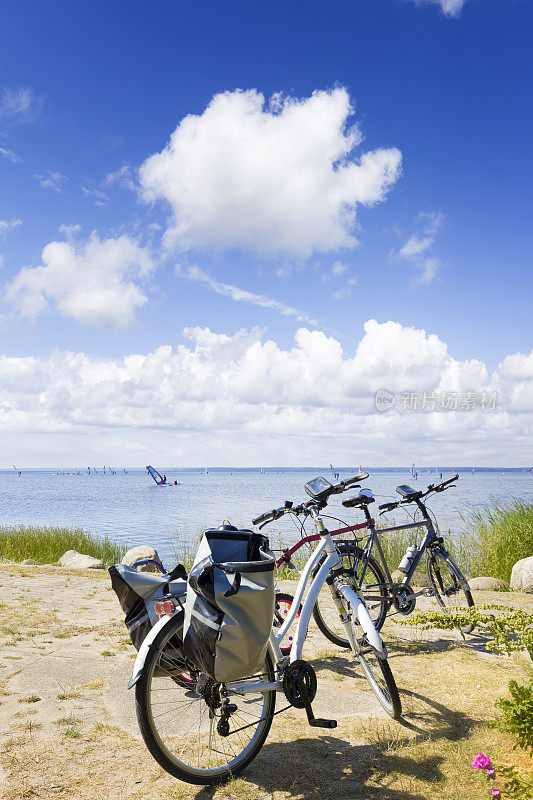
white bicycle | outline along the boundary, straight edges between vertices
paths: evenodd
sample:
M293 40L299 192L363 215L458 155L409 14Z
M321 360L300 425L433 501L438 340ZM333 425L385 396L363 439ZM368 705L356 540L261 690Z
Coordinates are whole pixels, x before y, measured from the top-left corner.
M319 477L305 485L311 500L296 507L291 503L263 514L253 521L262 527L285 514L306 515L314 520L317 532L312 538L319 542L303 569L293 601L281 626L272 629L263 667L259 673L231 683L220 684L199 671L185 659L182 651L183 609L178 602L174 612L162 617L143 642L137 657L129 687L135 686L137 715L142 735L150 752L162 767L177 778L190 783L208 785L220 783L242 772L258 753L265 741L275 713L276 694L283 694L291 706L305 710L309 724L314 727L336 728L336 720L315 718L312 707L317 689L317 679L312 665L301 657L311 615L321 589L327 584L354 657L380 703L388 714L396 720L401 714L401 703L397 687L387 660L387 650L374 625L359 589L339 558L333 539L320 517L320 509L324 507L330 494L339 493L367 477L365 472L333 486ZM281 645L297 619L289 655L282 654ZM310 576L312 580L302 605Z

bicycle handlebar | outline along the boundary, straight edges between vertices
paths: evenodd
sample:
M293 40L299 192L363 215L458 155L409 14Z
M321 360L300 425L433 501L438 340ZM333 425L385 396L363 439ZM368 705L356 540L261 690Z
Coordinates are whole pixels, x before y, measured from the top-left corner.
M315 505L317 501L311 500L296 506L290 501L286 501L285 506L265 512L252 520L252 525L265 525L272 521L278 519L286 513L292 513L296 515L303 513L307 514L311 513L311 507ZM356 483L369 477L368 472L361 472L333 485L323 494L326 496L317 502L327 503L327 497L333 494L338 494L343 492Z
M402 504L409 504L426 497L434 492L437 493L444 491L449 488L454 488L449 485L458 480L459 475L455 474L452 478L448 479L437 485L430 484L425 492L417 491L407 498L397 501L390 502L379 505L379 510L383 513L390 511Z

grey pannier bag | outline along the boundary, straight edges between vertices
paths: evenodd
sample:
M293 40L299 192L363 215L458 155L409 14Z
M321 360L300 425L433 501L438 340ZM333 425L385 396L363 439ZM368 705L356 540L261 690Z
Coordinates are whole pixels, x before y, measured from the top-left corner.
M252 674L263 664L274 617L274 576L275 558L269 547L268 538L248 530L240 530L228 524L216 529L205 530L188 579L183 636L185 656L200 670L218 682L234 681Z
M126 615L125 623L134 646L138 650L154 624L158 621L159 617L156 610L156 604L169 598L175 598L180 608L185 600L187 573L182 565L178 564L170 574L159 575L152 573L144 573L123 564L118 564L109 568L112 586Z

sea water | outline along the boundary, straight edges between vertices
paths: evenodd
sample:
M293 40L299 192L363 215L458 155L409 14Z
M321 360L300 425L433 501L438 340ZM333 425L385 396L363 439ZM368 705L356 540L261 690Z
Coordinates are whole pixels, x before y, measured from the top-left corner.
M163 559L172 566L176 536L195 540L203 528L217 526L227 519L237 526L250 527L252 518L267 510L281 506L286 499L298 503L306 499L304 483L321 474L334 481L330 468L268 469L263 472L259 469L173 469L169 468L159 470L165 472L169 481L177 480L179 485L157 486L144 469L118 469L86 473L86 469L63 474L55 470L23 470L21 477L13 470L0 471L0 524L26 524L81 527L96 534L105 534L130 545L149 544L156 547ZM507 500L513 497L533 503L533 473L529 470L504 470L461 471L456 487L432 498L429 506L436 516L441 529L458 533L465 528L462 517L470 509L487 505L494 499ZM390 470L369 468L370 477L362 484L374 491L376 502L371 508L377 517L377 504L399 498L395 491L396 485L408 483L418 490L441 479L438 474L420 468L417 480L413 480L407 468ZM336 496L328 507L329 513L350 524L363 519L361 511L344 509L341 504L342 496ZM287 517L270 526L281 531L287 540L294 540L299 535L292 518ZM401 510L393 513L396 523L410 521ZM442 468L443 480L452 476L451 468ZM348 477L354 470L340 470L340 478ZM340 525L331 521L331 529Z

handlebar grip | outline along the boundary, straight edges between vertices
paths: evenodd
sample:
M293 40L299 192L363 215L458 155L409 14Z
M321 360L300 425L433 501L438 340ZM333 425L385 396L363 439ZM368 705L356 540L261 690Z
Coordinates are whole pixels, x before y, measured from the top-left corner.
M378 506L379 511L380 510L391 510L399 505L395 502L388 502L390 503L385 503Z
M441 491L445 489L449 484L451 484L457 480L458 480L459 475L455 474L453 477L445 481L444 481L436 487L435 486L436 491Z
M252 519L252 525L256 525L267 520L271 517L275 515L276 511L275 509L270 510L272 511L265 512L254 519Z
M367 479L370 475L366 472L361 472L348 478L343 480L342 482L346 487L363 480Z

